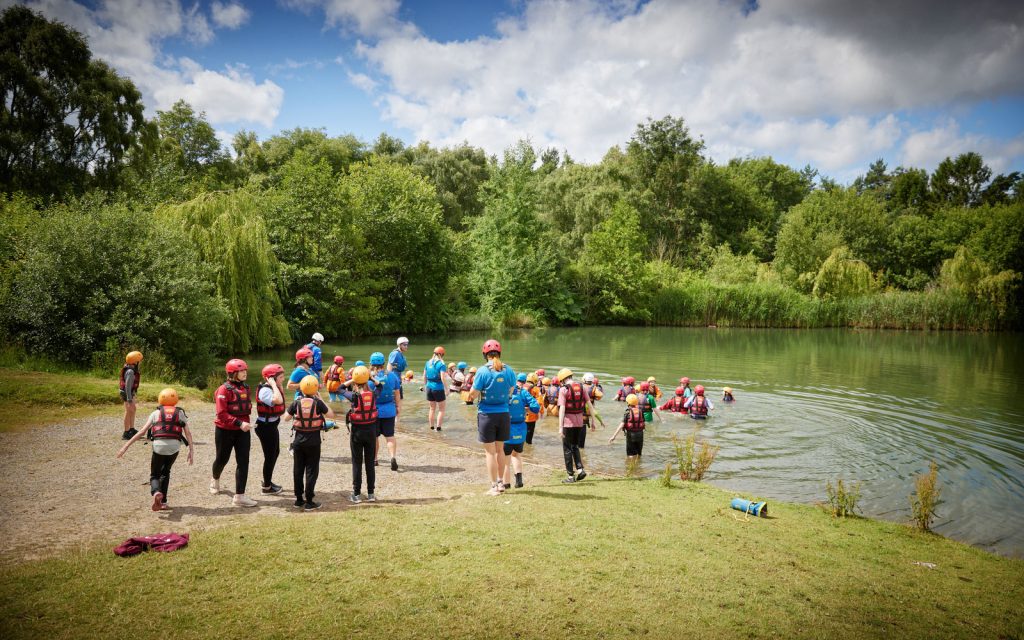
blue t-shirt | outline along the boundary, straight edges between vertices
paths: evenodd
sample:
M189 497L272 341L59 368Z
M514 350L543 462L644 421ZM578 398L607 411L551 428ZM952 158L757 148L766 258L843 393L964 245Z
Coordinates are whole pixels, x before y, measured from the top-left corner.
M438 358L429 361L425 364L424 373L426 380L426 387L430 390L444 390L444 385L442 381L442 374L447 368L442 359Z
M305 368L297 367L291 374L289 378L289 383L301 383L302 379L310 375L315 375ZM295 399L297 400L303 396L301 389L295 389Z
M397 374L393 372L383 372L375 379L370 382L371 387L379 389L377 400L378 416L381 418L392 418L397 416L397 407L395 401L395 392L401 388L401 381Z
M392 365L394 371L400 374L404 372L407 367L407 363L405 355L397 348L391 352L389 356L388 363Z
M472 388L481 392L481 397L479 407L479 413L507 413L509 409L508 405L509 391L516 386L516 374L508 364L504 364L501 372L495 372L489 363L478 369Z
M318 380L322 380L322 351L320 347L310 342L307 346L313 353L313 361L311 366L311 370Z

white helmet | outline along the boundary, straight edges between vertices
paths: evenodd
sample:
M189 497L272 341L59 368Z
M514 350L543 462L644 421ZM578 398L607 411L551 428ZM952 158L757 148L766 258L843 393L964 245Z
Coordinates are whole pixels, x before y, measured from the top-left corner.
M595 378L594 374L589 372L584 374L583 378L583 382L588 383L593 383Z
M324 342L324 337L321 333L317 332L312 335L312 340L315 341Z
M409 344L409 340L408 338L403 336L398 338L396 344L398 346L400 346L404 344L408 345Z

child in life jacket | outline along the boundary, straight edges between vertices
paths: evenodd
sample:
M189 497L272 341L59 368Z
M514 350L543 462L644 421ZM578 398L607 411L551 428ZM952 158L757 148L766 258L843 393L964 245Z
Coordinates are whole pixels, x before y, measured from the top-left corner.
M130 440L137 432L134 427L137 404L136 396L140 382L139 364L143 358L143 354L137 350L127 353L119 378L119 393L125 409L122 440Z
M546 376L542 381L542 389L544 390L545 404L548 416L558 416L558 398L561 387L557 382Z
M152 412L141 430L131 437L118 452L116 458L122 458L132 444L147 434L152 429L153 442L151 458L150 488L153 511L165 511L170 510L167 500L170 472L183 443L189 447L187 459L189 465L193 464L192 436L187 424L188 418L184 411L177 406L179 398L175 389L167 388L160 392L158 399L160 406Z
M585 448L585 442L588 429L592 431L596 431L595 419L604 427L603 419L597 414L596 409L590 404L584 413L582 432L580 432L578 445L581 450ZM600 400L603 396L603 390L593 373L588 372L583 375L583 386L592 403Z
M660 400L663 394L656 382L655 376L649 376L647 379L650 389L650 393L654 396L656 400Z
M696 394L686 400L685 407L689 412L690 417L694 419L706 419L709 413L713 408L711 401L704 396L705 390L702 385L697 385L694 390Z
M528 429L526 421L531 414L535 420L540 410L539 401L526 389L528 374L521 373L516 376L517 386L513 389L508 401L510 425L509 438L503 442L503 451L509 463L504 466L503 479L505 489L510 489L513 473L515 478L515 488L523 488L522 457Z
M365 466L367 486L367 501L375 501L375 469L374 460L378 431L379 412L377 406L377 398L380 387L370 384L370 370L364 366L358 366L353 369L351 379L346 383L348 390L342 392L352 405L346 419L350 432L350 445L352 465L353 489L350 499L355 504L362 502L361 492L363 467Z
M694 395L694 390L690 386L690 378L685 376L680 379L680 384L684 389L684 398L688 399Z
M465 384L467 363L462 360L455 365L451 365L449 371L450 384L449 391L452 394L460 394Z
M678 386L675 391L675 395L659 407L660 410L675 413L686 413L685 404L686 398L684 397L685 389L683 386Z
M334 418L333 410L318 396L319 383L315 375L311 374L303 378L300 384L301 397L293 401L284 418L285 422L292 422L295 433L293 444L293 476L295 500L295 506L308 511L319 509L322 505L314 500L316 483L318 478L322 443L321 432L327 428L328 420Z
M635 394L634 386L635 382L635 378L631 376L621 378L621 385L616 394L615 401L624 403L629 394Z
M609 440L609 444L613 443L618 434L624 431L626 435L626 454L628 458L637 458L642 455L643 443L643 434L646 423L643 412L639 406L639 398L634 394L629 394L626 399L627 408L619 425Z
M325 376L325 382L329 396L330 402L340 402L343 398L340 392L341 385L347 380L347 376L343 366L344 364L344 357L340 355L336 355L333 360L333 364L329 368Z
M645 381L640 384L640 392L638 395L638 405L643 413L647 423L652 423L656 414L659 421L664 422L656 403L655 397L651 391L649 383Z
M460 394L460 397L466 405L471 406L475 403L471 392L477 371L477 367L470 367L468 373L465 377Z
M525 420L527 430L525 440L525 444L532 444L537 422L539 418L544 412L544 397L538 387L539 380L536 373L531 373L526 375L526 380L523 386L526 390L535 400L537 404L536 412L530 408L532 405L527 404Z
M723 402L730 403L735 401L731 387L724 387L723 390L723 399L722 397Z

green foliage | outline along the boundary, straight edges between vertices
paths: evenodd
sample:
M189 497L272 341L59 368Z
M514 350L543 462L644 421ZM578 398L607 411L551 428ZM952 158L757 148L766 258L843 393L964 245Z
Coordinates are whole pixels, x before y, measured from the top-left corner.
M739 284L755 282L758 277L758 262L754 254L734 255L727 244L722 243L715 251L712 258L712 263L707 273L707 277L713 282L720 284Z
M584 318L592 322L619 324L636 324L650 321L648 302L651 280L641 255L644 239L640 226L640 215L625 202L619 202L613 209L611 216L586 237L585 243L576 264L577 276L577 289L585 305L583 310Z
M672 478L674 471L672 461L667 461L664 469L660 475L659 474L658 482L661 487L668 488L672 487Z
M245 190L227 193L208 193L186 203L165 207L156 213L156 219L165 227L182 229L187 235L189 245L195 248L199 258L211 271L209 279L215 284L216 293L224 303L226 314L216 316L219 321L223 348L229 355L273 347L287 343L289 339L287 324L281 312L281 304L274 286L274 279L277 263L271 251L266 228L261 211L267 204Z
M489 178L489 168L486 156L482 150L465 144L450 149L434 150L424 144L416 149L413 168L424 177L435 187L442 210L445 225L452 229L461 230L465 228L467 220L479 216L483 209L479 195L480 187Z
M190 105L183 100L179 100L167 111L157 111L156 123L160 139L160 153L166 155L188 173L198 173L206 167L225 161L227 157L213 128L207 121L204 112L196 113Z
M855 516L861 496L861 483L857 482L849 486L845 485L843 479L839 478L834 486L830 479L826 484L827 505L832 517L843 518Z
M913 522L922 531L930 531L932 522L936 516L936 511L940 501L941 489L938 484L937 469L937 463L931 462L928 473L918 475L915 479L915 493L910 496Z
M677 436L673 435L673 443L679 476L682 481L701 482L713 463L721 447L699 437L699 428L695 428L685 439L681 439Z
M83 36L61 23L48 20L26 7L17 5L5 8L0 16L0 157L0 191L7 193L19 190L36 195L58 197L82 193L94 186L109 189L115 187L127 153L136 145L143 121L141 95L131 81L120 76L102 61L94 60Z
M814 280L813 293L816 297L823 298L841 299L861 296L871 292L877 287L870 270L864 262L855 258L845 246L836 248L824 262Z
M939 164L931 178L931 188L934 195L940 203L956 206L964 206L971 207L981 204L982 189L991 177L991 171L984 163L981 156L973 151L959 155L954 159L947 157Z

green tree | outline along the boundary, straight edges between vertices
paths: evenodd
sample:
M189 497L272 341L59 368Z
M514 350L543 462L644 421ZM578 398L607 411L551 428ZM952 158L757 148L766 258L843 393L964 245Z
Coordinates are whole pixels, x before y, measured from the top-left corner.
M38 195L60 197L66 194L81 193L93 186L110 189L116 186L126 155L136 144L143 121L143 107L140 94L131 81L120 76L101 61L93 60L83 35L60 23L51 21L24 7L16 5L4 10L0 17L0 189L7 193L19 190Z
M641 229L640 216L631 206L621 201L615 205L609 218L601 223L588 235L576 265L580 299L584 301L583 318L595 322L636 324L649 321L648 301L651 284L643 257L645 241Z
M942 203L957 206L976 206L981 203L982 189L991 177L991 170L985 165L981 156L973 151L959 155L954 159L947 157L937 167L931 178L931 189L937 200Z
M467 220L479 216L483 208L482 202L479 196L480 187L489 178L489 167L486 155L481 149L464 144L453 148L435 150L424 144L416 148L413 168L422 175L435 187L442 209L445 225L459 231L465 229Z
M351 134L335 137L328 137L324 129L294 128L273 136L262 143L262 156L268 170L273 174L287 163L290 158L301 150L306 152L308 156L314 163L322 159L326 161L335 175L343 174L350 165L361 160L366 154L365 144Z
M922 212L928 201L929 195L928 187L929 179L926 171L919 169L898 167L894 172L890 181L888 202L890 210L897 211L911 209Z
M227 154L222 148L215 131L206 119L205 112L196 113L192 107L183 100L179 100L167 111L157 111L156 122L160 138L161 152L177 163L186 173L197 174L208 168L224 162L227 158Z
M813 293L816 297L823 298L841 299L865 295L875 290L876 285L870 269L863 261L856 259L850 251L844 245L834 249L822 265L814 280Z

